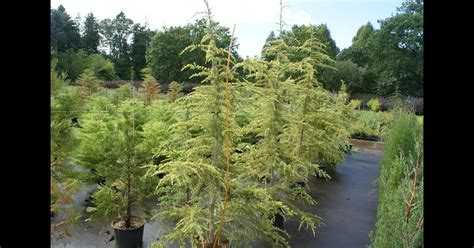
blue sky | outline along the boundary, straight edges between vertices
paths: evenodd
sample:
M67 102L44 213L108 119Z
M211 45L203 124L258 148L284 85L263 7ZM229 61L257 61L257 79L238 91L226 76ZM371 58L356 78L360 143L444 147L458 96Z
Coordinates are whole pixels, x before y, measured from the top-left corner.
M287 0L282 1L287 6L284 10L283 14L288 30L294 24L327 24L337 45L341 50L348 47L358 28L370 21L375 28L379 27L377 20L389 17L396 12L396 8L402 4L403 0ZM160 29L164 26L171 26L184 25L194 19L190 18L196 13L204 10L205 6L202 0L80 0L51 0L51 8L57 8L61 3L74 19L78 14L83 18L88 12L92 12L98 19L113 18L121 11L135 22L143 23L147 22L152 29ZM230 29L236 23L236 35L239 46L239 53L242 57L259 55L266 39L271 31L276 31L279 12L279 0L209 0L214 15L214 19Z

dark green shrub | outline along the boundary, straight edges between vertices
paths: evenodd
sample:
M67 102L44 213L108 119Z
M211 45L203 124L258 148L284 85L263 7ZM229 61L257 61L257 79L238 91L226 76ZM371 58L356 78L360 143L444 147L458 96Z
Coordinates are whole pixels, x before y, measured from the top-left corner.
M378 180L379 206L378 206L376 227L375 231L371 237L371 247L423 247L423 147L422 128L415 115L399 111L401 113L395 115L395 119L386 136L384 155L381 162L381 174Z
M115 79L116 75L115 68L114 64L109 60L105 58L100 54L90 54L87 59L87 63L86 68L93 70L95 74L99 79L104 80L111 80Z

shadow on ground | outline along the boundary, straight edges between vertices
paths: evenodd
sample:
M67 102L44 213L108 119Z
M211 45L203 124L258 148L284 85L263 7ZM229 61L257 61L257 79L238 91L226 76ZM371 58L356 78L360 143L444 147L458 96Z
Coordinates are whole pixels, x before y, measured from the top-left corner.
M310 193L318 203L315 207L305 207L305 209L323 218L324 225L316 230L316 236L309 230L298 230L299 222L295 219L287 219L284 224L284 228L290 235L290 246L297 248L315 247L322 248L336 248L340 247L349 248L365 248L369 242L368 233L375 228L377 201L377 196L374 191L376 187L374 181L378 177L380 156L358 153L347 154L343 164L339 165L331 174L331 181L313 177L308 183ZM115 247L115 241L110 239L114 236L111 226L102 230L96 225L85 223L75 227L72 231L73 235L62 238L53 237L51 247L58 248L65 248L82 247L86 248L99 247ZM146 224L144 231L144 248L155 242L160 226L160 221ZM83 189L76 197L76 201L79 205L83 205L88 191L93 190L95 186L90 186ZM272 246L257 241L253 247L264 248Z
M313 178L309 181L310 193L317 202L316 206L305 209L323 218L324 225L316 230L316 236L309 230L302 229L298 232L299 221L295 219L289 219L284 224L285 229L290 235L290 246L300 248L312 247L325 248L336 248L340 247L349 248L362 248L367 246L369 242L368 233L374 229L376 220L377 196L374 190L376 189L375 181L379 174L379 165L380 157L372 155L358 153L354 153L346 156L344 163L338 166L335 171L331 174L331 180L326 180L317 178Z

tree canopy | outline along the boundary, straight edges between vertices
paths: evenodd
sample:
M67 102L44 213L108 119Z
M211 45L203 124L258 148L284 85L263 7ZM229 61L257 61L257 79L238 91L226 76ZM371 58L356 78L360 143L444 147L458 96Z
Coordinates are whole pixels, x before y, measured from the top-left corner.
M51 23L51 43L53 47L59 52L64 52L70 49L77 50L80 46L80 41L81 37L79 31L79 24L73 21L62 5L61 5L56 9L51 9L51 15L50 13Z
M162 31L157 32L151 41L147 51L147 64L152 70L153 76L159 81L163 83L168 83L172 81L185 82L189 82L192 72L181 70L184 65L195 63L198 65L205 65L204 55L203 51L195 50L181 54L181 51L188 46L198 44L204 36L206 31L206 19L198 19L195 23L184 26L164 28ZM230 33L227 27L220 26L216 21L211 24L215 27L216 41L216 46L220 48L226 48L230 40ZM232 48L232 52L234 56L238 57L237 50L238 44L234 43ZM196 78L196 81L202 80L202 78Z

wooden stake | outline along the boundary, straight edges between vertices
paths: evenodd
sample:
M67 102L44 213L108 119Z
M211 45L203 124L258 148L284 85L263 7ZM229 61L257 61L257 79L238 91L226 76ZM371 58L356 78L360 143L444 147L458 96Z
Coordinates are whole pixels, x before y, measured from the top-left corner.
M229 71L231 51L235 28L236 25L234 24L231 38L230 43L228 49L228 56L226 70L226 100L225 98L226 106L226 131L225 135L226 147L226 188L224 198L224 206L222 210L219 225L214 238L213 244L213 248L216 248L219 240L219 236L224 220L225 212L227 208L227 202L228 194L230 186L230 156L229 133Z

